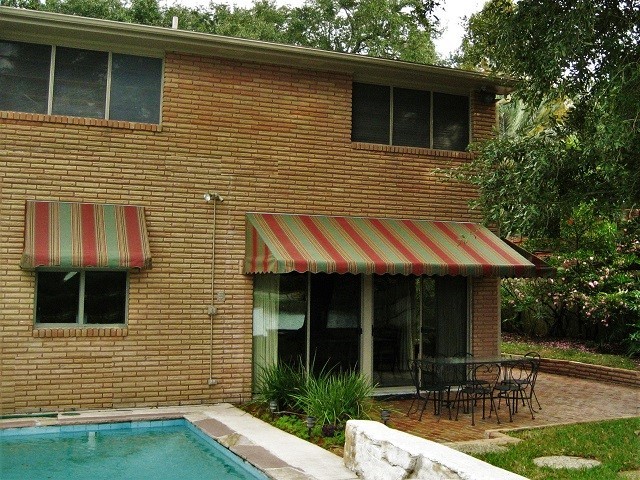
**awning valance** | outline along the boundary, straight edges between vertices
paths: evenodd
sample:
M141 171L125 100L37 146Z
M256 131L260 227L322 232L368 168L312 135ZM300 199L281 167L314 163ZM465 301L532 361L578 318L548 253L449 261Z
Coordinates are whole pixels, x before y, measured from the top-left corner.
M55 267L67 269L86 268L112 268L116 269L151 268L151 258L143 207L123 205L36 201L28 201L26 205L24 249L20 265L23 269L34 269L40 267Z
M504 242L487 228L475 223L346 217L250 213L246 215L246 232L245 273L273 273L302 272L399 274L522 277L536 276L536 266Z

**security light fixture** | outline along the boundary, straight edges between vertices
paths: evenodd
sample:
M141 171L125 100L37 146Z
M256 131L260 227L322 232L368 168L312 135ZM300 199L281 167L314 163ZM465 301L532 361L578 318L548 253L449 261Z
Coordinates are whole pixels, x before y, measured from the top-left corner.
M204 194L204 200L208 203L212 201L212 200L217 201L223 202L225 200L217 193L210 193L208 192Z
M489 90L485 87L482 87L479 92L480 96L480 101L482 104L489 105L495 104L497 100L496 93Z

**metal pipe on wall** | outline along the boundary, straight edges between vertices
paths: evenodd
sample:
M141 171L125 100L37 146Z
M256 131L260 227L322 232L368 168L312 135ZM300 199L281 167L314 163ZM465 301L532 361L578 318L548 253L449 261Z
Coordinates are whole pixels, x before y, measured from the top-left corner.
M210 320L209 369L209 376L207 384L212 386L218 383L213 377L213 322L216 311L216 307L214 306L215 298L215 268L216 226L217 202L223 202L224 200L219 194L214 192L215 193L205 193L204 198L207 203L213 202L213 214L212 237L212 248L211 271L211 279L210 304L208 308L208 312Z

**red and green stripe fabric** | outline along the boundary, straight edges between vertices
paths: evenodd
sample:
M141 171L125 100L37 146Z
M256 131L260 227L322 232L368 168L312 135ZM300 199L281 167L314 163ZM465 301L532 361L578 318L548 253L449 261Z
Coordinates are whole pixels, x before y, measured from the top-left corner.
M116 269L151 268L151 258L143 208L138 206L63 202L28 201L26 205L24 245L24 252L20 264L23 269L34 269L39 267L78 268L112 268Z
M245 273L323 272L327 273L429 275L494 276L505 277L528 277L536 275L536 266L513 249L488 229L476 223L327 216L249 213L246 217Z

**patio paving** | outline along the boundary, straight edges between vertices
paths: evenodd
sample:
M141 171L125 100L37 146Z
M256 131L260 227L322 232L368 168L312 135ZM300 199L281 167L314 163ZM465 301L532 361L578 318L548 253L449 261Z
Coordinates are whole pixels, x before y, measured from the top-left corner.
M531 418L528 408L521 405L513 418L513 422L509 422L507 411L503 403L500 413L501 424L497 423L495 414L483 420L476 409L476 425L472 427L470 414L463 414L462 410L457 421L448 419L448 411L444 409L440 418L433 415L433 407L430 402L420 422L417 413L406 415L412 400L397 400L381 402L393 410L388 426L440 443L461 442L485 439L492 436L492 431L499 430L594 421L627 417L640 417L640 389L540 372L535 390L543 409L535 412L535 419Z

